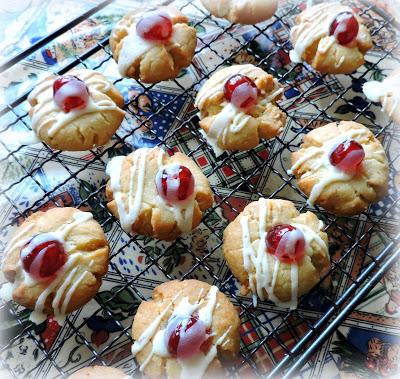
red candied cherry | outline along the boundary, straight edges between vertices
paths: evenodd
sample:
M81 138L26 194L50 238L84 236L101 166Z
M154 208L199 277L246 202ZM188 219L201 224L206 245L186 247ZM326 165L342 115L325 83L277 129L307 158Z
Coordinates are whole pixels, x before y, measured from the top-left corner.
M247 109L253 106L257 103L258 94L258 90L256 85L251 79L246 76L240 74L236 74L227 80L224 86L224 94L225 98L229 101L235 106L242 109Z
M335 18L332 22L329 29L329 35L333 35L341 45L345 45L351 42L357 37L359 29L359 25L357 20L355 16L350 12L340 12Z
M61 242L55 239L51 233L42 233L44 234L39 234L30 239L21 249L20 256L24 270L37 280L47 280L54 276L57 271L67 262L67 255Z
M160 196L167 201L172 203L187 200L194 192L194 187L195 183L193 175L187 167L176 164L165 166L165 167L158 172L156 176L156 184L157 190Z
M207 329L204 323L199 319L197 314L193 314L188 318L175 317L169 320L168 324L165 331L165 341L168 351L171 355L181 359L188 359L200 353L203 349L203 345L208 339Z
M275 255L281 262L289 264L294 263L299 263L303 258L305 254L305 238L302 232L294 226L287 224L280 224L271 228L266 237L267 249L268 253Z
M53 86L53 97L55 102L58 107L62 109L65 113L69 113L71 110L84 108L87 106L89 99L89 91L86 85L83 81L76 77L71 75L66 75L58 78L54 81Z
M170 18L166 13L156 12L148 12L142 16L139 20L136 25L136 31L138 35L142 38L146 40L155 41L160 41L160 42L168 40L172 34L172 22Z
M337 145L330 155L330 163L334 166L343 171L351 173L358 169L363 160L365 156L365 152L361 144L353 140L347 140Z

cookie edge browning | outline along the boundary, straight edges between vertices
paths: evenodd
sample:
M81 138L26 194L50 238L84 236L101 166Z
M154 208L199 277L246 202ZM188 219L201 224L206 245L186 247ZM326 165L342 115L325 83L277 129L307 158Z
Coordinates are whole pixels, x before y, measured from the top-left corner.
M108 272L109 252L109 245L103 230L96 220L91 219L83 223L89 225L91 229L95 229L95 233L100 237L89 244L89 248L93 248L96 250L89 251L98 259L92 270L97 272L87 271L92 274L89 279L87 277L82 281L73 294L66 309L66 315L81 307L91 300L96 294L102 283L102 277ZM17 228L14 234L15 235L25 223L31 223L38 224L38 220L47 216L52 223L60 219L70 220L74 214L82 211L72 207L56 207L43 211L39 211L32 214ZM34 310L37 299L40 294L47 286L44 282L43 286L38 283L33 287L30 287L22 283L13 290L13 300L29 309ZM16 265L19 259L20 248L17 247L10 251L2 262L2 271L9 282L13 283L16 273ZM47 298L42 312L49 315L54 315L54 311L51 304L54 298L55 290ZM29 232L21 236L23 239L35 234ZM47 228L43 232L50 232L56 228ZM25 294L30 294L29 299ZM87 251L81 251L87 254ZM69 234L74 231L75 227Z
M240 219L243 215L249 217L249 222L258 222L260 201L256 200L246 205L242 212L228 225L224 231L223 240L223 254L228 266L232 273L242 286L241 293L245 295L251 293L248 274L244 267L243 258L243 251L242 228L240 223ZM320 249L316 249L316 245L314 245L314 252L312 257L306 256L307 261L303 261L299 268L299 276L298 297L307 293L318 283L322 276L330 266L329 254L327 254ZM267 203L270 202L272 207L280 209L285 208L286 212L286 216L297 223L306 225L312 229L325 242L327 247L329 243L327 234L319 229L318 226L320 221L314 213L310 212L300 213L291 201L279 199L265 199ZM274 289L274 295L281 301L286 302L290 300L290 291L291 287L290 274L290 265L282 263L280 265L276 283ZM307 283L300 281L303 269L307 269ZM268 299L268 293L264 291L264 298ZM258 236L254 240L252 237L252 243L257 240ZM284 223L291 223L288 219ZM273 262L271 257L268 262ZM250 225L250 235L252 229Z
M191 170L197 184L195 184L195 192L196 190L194 212L192 220L192 231L200 224L204 211L211 207L214 201L213 195L208 180L202 171L191 158L180 152L175 152L173 156L165 155L165 159L168 159L168 164L178 163L187 167ZM178 227L176 219L171 229L165 230L160 223L160 211L154 212L154 209L159 210L158 206L143 210L142 206L138 216L131 228L131 232L152 237L160 240L169 241L173 241L183 233ZM119 219L118 209L114 198L109 179L106 186L107 207L115 217ZM139 149L126 156L123 163L126 167L127 164L126 157L133 157L134 153L140 150ZM154 154L158 154L159 146L152 149ZM130 160L128 164L130 168L133 162ZM126 169L122 172L130 171Z
M180 298L188 296L192 304L196 301L202 288L203 290L202 297L206 296L212 285L195 279L182 280L184 281L174 280L162 283L153 290L152 298L146 301L142 301L138 308L132 324L132 338L136 341L153 320L171 301L178 293ZM225 340L228 341L224 346L220 345L217 348L218 353L216 358L208 368L207 373L216 369L217 371L221 359L233 359L238 355L240 346L240 321L237 310L224 293L219 290L217 296L217 303L222 304L213 311L212 330L217 333L213 338L213 342L223 335L229 327L231 328ZM153 356L152 360L143 372L151 378L165 375L167 371L177 369L168 363L168 361L175 362L175 359L169 359ZM152 348L150 342L136 357L140 365L144 360ZM163 322L168 321L171 311L163 318ZM174 303L180 302L177 298ZM147 314L151 312L152 318Z
M383 166L379 176L380 180L377 180L375 173L369 173L367 179L367 186L373 190L374 196L369 199L356 192L357 196L351 196L348 201L344 202L342 197L338 195L344 182L333 183L330 187L333 189L326 188L322 191L320 196L314 202L332 213L339 216L349 216L358 214L366 210L368 206L376 202L385 197L388 191L389 172L387 159L385 150L379 140L377 140L370 130L362 124L351 121L341 121L338 123L332 122L315 129L306 134L299 149L291 154L291 166L293 166L302 155L304 149L314 145L317 140L314 136L320 134L323 127L328 130L325 134L330 133L334 137L340 135L342 131L354 129L360 129L364 130L368 136L368 144L374 145L374 152L383 152L384 162L379 162L377 153L370 157L381 164ZM301 178L301 176L308 171L306 164L303 164L294 170L293 174L295 175L298 186L305 195L309 197L313 187L318 182L316 174ZM350 185L351 180L344 185Z

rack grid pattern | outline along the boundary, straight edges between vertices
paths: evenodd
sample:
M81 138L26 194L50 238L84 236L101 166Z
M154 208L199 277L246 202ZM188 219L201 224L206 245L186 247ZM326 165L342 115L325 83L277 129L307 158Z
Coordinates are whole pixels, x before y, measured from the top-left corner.
M340 234L346 249L338 256L332 256L332 267L312 292L301 299L298 309L290 311L262 302L259 309L254 309L250 300L233 289L231 272L221 263L222 227L215 220L215 214L228 213L235 216L241 211L232 199L236 196L255 201L258 197L284 198L288 190L296 195L296 204L302 212L307 209L305 196L298 190L292 177L280 170L286 154L298 148L302 136L318 124L338 120L333 111L338 105L351 107L351 120L366 123L389 150L390 143L400 142L392 123L379 124L370 110L374 105L370 102L359 104L348 99L353 88L349 83L360 82L388 60L397 60L398 43L389 47L375 44L381 55L358 72L346 76L346 85L328 75L319 75L306 65L289 64L289 69L283 71L276 69L273 63L277 56L286 56L291 47L288 37L294 17L300 10L297 4L288 2L270 21L251 27L251 37L244 40L243 35L250 31L212 17L195 0L180 2L183 13L196 15L190 20L197 29L206 24L213 29L212 33L197 36L199 41L191 69L195 78L190 83L179 77L173 81L174 95L166 98L159 95L159 85L135 82L136 89L126 104L126 123L106 148L90 150L90 159L78 166L68 155L42 144L38 158L29 166L20 158L25 152L24 147L12 148L0 141L7 154L1 161L12 160L18 167L19 177L1 188L0 197L12 210L13 218L3 224L4 230L10 229L33 212L49 204L63 207L62 189L71 182L80 188L80 201L73 206L101 214L101 224L108 233L112 245L109 279L118 285L106 299L98 295L94 300L95 310L90 316L100 315L115 318L109 304L128 288L136 303L149 297L150 291L157 283L145 279L150 270L159 274L161 281L197 277L200 273L227 294L238 308L242 322L242 342L240 359L229 370L233 373L271 376L292 375L311 359L313 354L399 257L399 236L395 221L399 213L399 196L392 189L381 207L373 207L357 218L338 218L317 207L316 212L325 222L325 232ZM132 138L143 129L157 144L169 152L181 150L198 162L207 161L204 172L214 185L215 205L204 214L201 229L214 242L211 248L203 241L201 254L190 238L180 238L168 245L153 241L156 250L148 250L149 238L126 235L104 204L105 180L97 188L81 178L85 170L103 170L108 159L116 151L127 153L132 150ZM285 93L294 89L298 94L279 103L280 108L287 114L289 132L271 141L263 141L257 148L245 153L228 152L217 158L198 130L198 116L192 107L197 88L219 68L236 62L239 54L254 58L254 63L274 75L285 87ZM107 343L98 348L84 334L88 318L78 318L73 314L66 319L63 336L48 349L32 330L33 326L22 317L23 310L14 303L2 304L2 311L11 312L20 325L18 333L7 340L0 350L1 357L23 337L30 338L39 350L39 357L29 372L23 373L28 377L45 377L41 368L50 362L53 376L67 377L73 370L61 363L60 354L65 344L78 339L90 356L86 364L109 364L109 354L123 341L131 342L130 329L133 313L125 320L115 320L117 331ZM112 59L107 37L57 72L63 74L75 67L100 69ZM353 3L360 7L360 16L367 20L374 38L384 31L392 33L394 40L399 35L394 21L370 3ZM15 126L30 129L29 117L23 107L27 97L26 93L0 110L3 121L0 132L4 133ZM18 63L32 52L50 42L70 28L112 2L106 1L25 52L1 66L2 72ZM51 161L64 169L63 181L45 186L36 175ZM15 200L15 193L29 180L38 187L41 195L26 208ZM133 251L145 257L145 267L132 274L124 270L119 263ZM379 253L369 251L369 241L376 232L384 234L389 242ZM182 272L175 271L174 250L193 263ZM143 95L154 100L151 112L144 117L138 108ZM167 134L160 136L150 125L153 120L170 124ZM391 182L398 172L399 150L390 156ZM311 110L308 122L300 122L296 112L301 105ZM228 35L235 48L230 51L219 49L220 39ZM325 88L330 94L322 105L315 96L319 88ZM322 305L317 311L310 309L310 301L317 293ZM277 185L271 190L262 179L271 176ZM328 284L335 280L346 284L341 291ZM216 64L205 65L202 56L213 57ZM3 364L15 378L19 376L4 360ZM354 275L355 255L362 266ZM117 79L115 85L123 87L127 79ZM184 104L178 114L173 108L177 103ZM267 52L260 50L261 41L269 46ZM91 57L96 57L96 64L91 66ZM302 90L304 83L308 83L306 90ZM348 225L358 225L350 230Z

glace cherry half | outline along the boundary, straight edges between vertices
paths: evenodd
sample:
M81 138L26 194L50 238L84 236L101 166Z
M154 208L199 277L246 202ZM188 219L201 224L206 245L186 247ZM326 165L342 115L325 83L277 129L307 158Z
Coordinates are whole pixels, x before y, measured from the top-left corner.
M21 249L20 256L24 270L37 280L46 280L52 278L55 274L67 261L67 255L61 242L55 239L51 233L42 233L44 234L39 234L30 239Z
M341 143L331 152L330 157L330 162L332 165L345 172L354 173L360 166L365 156L365 152L361 144L353 140L348 140Z
M143 15L139 20L136 25L136 31L138 35L142 38L146 40L163 42L167 40L171 37L172 33L172 23L170 17L165 13L157 12L149 12Z
M302 232L294 226L287 224L280 224L271 228L266 237L267 252L274 255L282 262L287 264L298 263L304 258L305 252L305 238Z
M86 107L88 103L89 99L89 92L88 88L84 82L78 78L74 76L70 75L66 75L58 78L54 81L53 86L53 98L57 106L62 109L65 113L69 113L71 110L78 109L82 109Z
M227 80L224 86L224 95L227 100L232 103L235 107L243 109L247 109L252 107L257 103L258 93L258 89L255 83L248 77L240 74L236 74Z
M155 181L158 193L166 202L174 203L187 200L193 194L195 182L194 178L190 170L184 166L176 164L171 164L163 168L157 173Z
M187 359L196 355L201 352L205 353L207 352L206 347L210 332L207 330L205 324L199 319L197 314L193 314L188 318L174 317L168 321L164 336L165 336L165 341L168 351L171 355L181 359Z
M329 35L334 35L337 40L341 45L345 45L351 42L357 37L359 29L359 25L357 20L355 16L350 12L340 12L335 18L332 22L329 29Z

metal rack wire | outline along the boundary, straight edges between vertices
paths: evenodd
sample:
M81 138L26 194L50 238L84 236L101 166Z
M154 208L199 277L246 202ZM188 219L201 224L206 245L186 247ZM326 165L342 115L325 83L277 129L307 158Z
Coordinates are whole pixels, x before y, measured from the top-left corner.
M3 149L8 151L3 161L12 160L19 168L19 177L1 188L0 197L12 210L14 216L1 226L6 231L35 211L45 206L64 206L63 188L71 182L80 188L80 200L72 204L78 208L89 209L101 216L101 224L106 230L112 246L108 279L116 286L107 297L97 296L90 317L78 317L79 311L68 317L61 337L47 349L18 305L11 303L2 305L1 312L10 312L20 325L19 330L0 348L0 357L27 336L37 346L39 358L23 376L32 377L66 377L77 368L66 366L62 356L64 346L77 341L87 349L85 364L111 364L110 355L123 343L131 343L130 329L134 308L130 309L125 319L115 319L110 303L129 288L133 305L147 298L157 282L146 280L146 274L154 269L159 281L197 277L201 274L204 279L219 286L237 306L242 320L242 336L241 357L230 369L232 373L290 377L304 365L400 256L399 239L396 222L400 209L396 192L392 190L386 198L384 207L373 208L357 217L338 218L317 207L316 212L325 221L327 234L339 233L346 245L340 256L332 256L332 268L310 294L301 299L298 309L289 311L264 302L255 310L250 300L239 295L232 284L234 279L221 258L222 233L223 227L215 221L215 215L223 212L235 215L240 212L232 198L239 195L253 201L259 197L286 197L287 191L295 194L296 204L301 211L306 210L305 197L296 187L292 178L281 170L286 155L298 147L301 137L317 123L337 120L332 110L337 104L350 106L352 120L366 123L388 148L389 141L398 141L399 137L391 123L378 124L369 110L374 105L369 102L358 103L348 99L353 87L349 82L359 82L387 60L396 60L397 43L390 47L375 45L381 51L379 57L356 73L346 76L346 85L328 75L318 75L308 66L289 64L283 72L272 65L275 58L290 51L289 32L294 17L300 10L297 3L288 3L268 22L244 30L212 17L193 0L180 3L183 13L193 14L192 25L199 27L206 23L212 26L213 33L198 37L199 41L192 67L195 79L189 83L179 78L173 81L174 93L167 100L157 95L158 85L135 83L136 89L126 104L128 129L118 130L112 143L105 148L91 150L89 159L76 170L67 153L54 151L44 144L37 150L31 151L39 157L28 167L20 157L25 153L24 147L11 148L0 140ZM103 170L107 160L116 150L127 153L134 147L132 139L138 131L143 129L166 150L182 150L199 163L199 158L207 161L204 172L214 185L215 205L205 213L201 228L213 242L212 247L203 242L201 253L190 237L180 238L169 245L138 236L127 236L106 208L104 197L105 181L94 187L81 178L84 172L92 170ZM296 96L288 97L278 105L288 115L290 134L286 133L272 141L263 141L257 148L245 153L226 153L217 159L198 131L198 119L195 111L190 108L199 85L221 66L234 63L241 53L255 58L255 63L278 78L287 91L297 91ZM106 38L56 72L62 74L77 66L99 70L112 59ZM370 3L356 3L375 37L383 32L391 34L395 40L398 33L393 20ZM0 134L15 126L30 129L28 116L23 107L29 91L0 109L0 117L7 120L0 129ZM90 318L100 314L115 320L115 329L112 338L99 348L86 336L85 329ZM83 20L111 3L105 1L0 67L0 71L6 70ZM15 194L30 180L42 193L26 208L15 200ZM58 183L43 184L37 174L52 161L64 170L63 179ZM132 272L122 269L120 262L133 253L145 256L145 266ZM391 240L379 254L369 251L368 242L377 230ZM145 117L136 109L142 95L152 98L155 106ZM162 138L148 125L155 117L171 125ZM188 258L193 263L180 272L172 269L177 263L172 257L174 251L179 251L179 256ZM312 109L307 122L300 122L296 109L304 104ZM391 182L397 173L400 153L390 155ZM216 47L222 38L228 36L235 47L227 52ZM217 63L206 67L199 58L203 54L213 54ZM324 87L329 92L323 105L315 99L315 92ZM271 189L261 180L266 172L275 178L276 187ZM341 291L325 285L333 279L343 284ZM15 378L20 374L3 359L3 364ZM173 107L178 100L185 105L177 115ZM310 302L316 295L320 301L319 307L313 307ZM354 272L353 265L356 256L362 267ZM119 78L114 82L122 87L128 82ZM260 50L260 44L268 44L267 51ZM89 59L96 55L96 65ZM250 33L250 37L244 38L244 33ZM358 226L349 230L349 224ZM300 86L309 83L305 90Z

